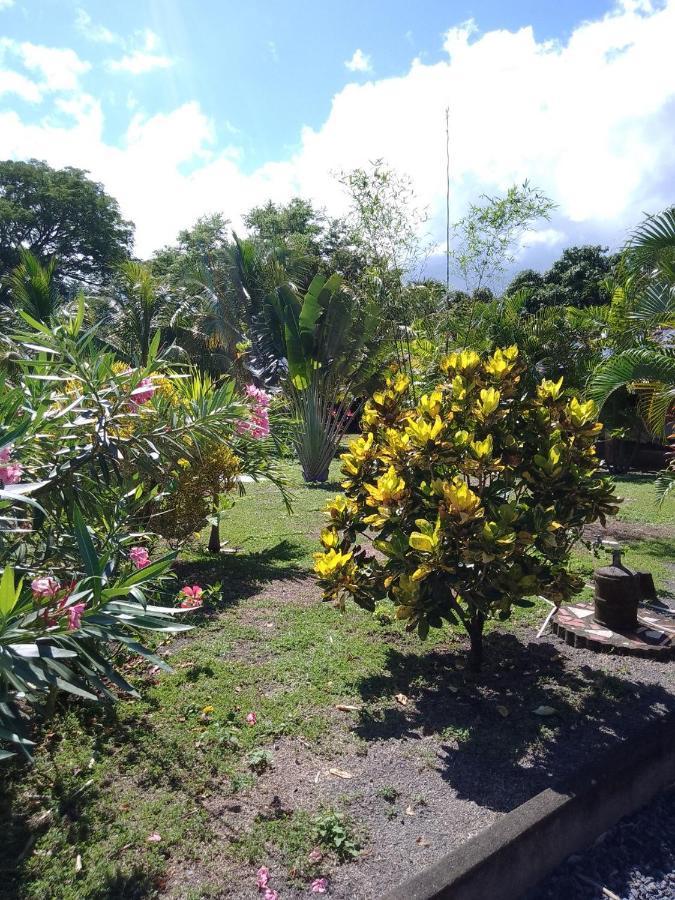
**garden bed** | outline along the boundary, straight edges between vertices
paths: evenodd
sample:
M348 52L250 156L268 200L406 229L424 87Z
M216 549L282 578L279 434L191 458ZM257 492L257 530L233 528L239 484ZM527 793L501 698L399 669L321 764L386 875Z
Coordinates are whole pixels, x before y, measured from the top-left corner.
M46 735L31 773L12 772L4 785L3 810L12 832L2 851L4 897L258 897L256 870L264 864L281 899L308 896L312 879L327 876L332 897L374 898L477 833L593 756L675 707L673 664L574 649L549 634L535 638L548 607L527 610L486 634L485 669L478 677L464 669L467 640L455 631L433 632L425 645L393 623L383 625L354 607L344 616L325 603L308 571L322 522L321 509L335 487L307 489L297 483L293 517L287 517L271 485L256 486L230 513L225 533L242 552L216 560L198 553L180 564L181 583L223 583L220 601L195 616L196 630L160 648L174 674L161 673L139 661L132 672L143 699L122 703L105 717L96 709L67 704L56 727ZM673 601L672 507L646 516L647 484L626 477L617 491L629 498L613 528L630 529L628 564L653 570L662 596ZM588 574L594 563L586 551L580 549L574 565ZM318 846L322 859L312 864L307 857ZM255 712L255 725L245 724L249 712Z

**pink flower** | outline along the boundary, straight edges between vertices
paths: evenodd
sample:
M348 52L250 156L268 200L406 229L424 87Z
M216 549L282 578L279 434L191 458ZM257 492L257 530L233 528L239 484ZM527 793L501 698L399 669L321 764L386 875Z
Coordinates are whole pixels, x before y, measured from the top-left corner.
M241 422L237 424L237 433L244 435L248 435L257 440L262 439L269 436L270 430L268 413L268 409L271 398L264 390L258 388L251 384L247 386L245 390L247 396L252 402L251 416L249 421Z
M179 607L189 609L201 607L203 603L202 599L203 589L197 585L191 586L184 586L179 593L179 597L183 597Z
M80 602L67 607L66 611L68 616L68 630L74 630L80 627L81 623L81 619L87 604Z
M257 717L256 713L252 711L248 713L246 717L246 721L249 726L255 726L257 722Z
M246 387L245 391L248 397L254 400L257 405L263 408L268 408L271 398L269 394L262 389L258 388L255 385L251 384Z
M11 450L12 446L11 444L0 448L0 462L4 463L9 461L11 454Z
M263 896L263 900L278 900L279 896L278 892L273 889L269 887L265 889Z
M59 591L61 586L58 580L52 576L42 576L34 579L31 583L31 587L34 597L38 599L42 599L54 597Z
M320 862L323 858L323 853L319 847L315 847L308 855L309 862L314 864Z
M9 464L0 467L0 480L5 486L20 483L23 471L23 466L18 463L8 463ZM8 461L8 454L7 459L3 459L3 461Z
M311 892L316 893L326 893L328 886L328 881L324 876L313 881L311 885Z
M136 405L141 405L149 401L155 393L155 387L150 378L143 378L132 392L130 398L131 402Z
M269 883L269 877L270 873L268 867L262 866L257 873L257 885L260 890L267 888Z
M146 548L139 546L135 546L130 549L129 556L136 569L141 569L147 566L150 561L149 554Z

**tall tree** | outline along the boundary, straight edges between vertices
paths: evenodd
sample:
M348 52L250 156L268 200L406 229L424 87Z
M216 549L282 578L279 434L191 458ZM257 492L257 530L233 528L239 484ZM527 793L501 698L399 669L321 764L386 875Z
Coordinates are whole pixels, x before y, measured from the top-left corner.
M559 259L544 274L531 270L525 270L517 274L506 290L506 296L512 296L525 287L529 293L527 307L530 313L547 306L571 306L585 308L603 305L611 300L611 290L608 283L616 269L620 258L618 254L608 254L608 248L595 245L566 248Z
M89 179L85 170L70 167L55 169L38 160L22 161L0 161L0 275L6 275L21 263L20 250L28 250L44 265L52 255L57 261L55 275L61 283L69 280L89 285L97 285L110 274L115 267L128 256L133 237L133 225L122 218L117 201L106 193L101 185Z
M454 249L451 253L457 270L464 282L467 291L475 291L487 286L497 288L507 267L513 262L518 239L526 229L540 219L548 219L555 205L545 194L525 181L522 185L513 185L504 196L494 196L482 195L478 203L471 204L467 213L454 227L455 234Z
M325 224L325 216L322 212L315 210L311 202L295 196L286 205L276 204L270 200L262 206L252 208L243 218L244 223L254 239L258 239L269 245L278 243L295 244L297 249L318 257L320 250L319 239L323 233Z

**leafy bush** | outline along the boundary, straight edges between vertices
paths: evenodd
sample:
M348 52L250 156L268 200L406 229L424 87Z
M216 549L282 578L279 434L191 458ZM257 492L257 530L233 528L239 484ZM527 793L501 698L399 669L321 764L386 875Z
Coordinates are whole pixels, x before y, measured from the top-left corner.
M177 606L160 605L175 552L151 560L154 515L171 500L172 475L183 460L188 468L205 460L218 447L227 455L238 423L243 426L250 413L229 382L218 386L196 376L176 377L157 356L158 335L149 345L147 366L131 370L100 344L95 330L84 329L85 307L81 301L73 318L53 319L50 328L24 313L22 332L4 339L7 363L0 393L0 615L0 738L29 752L29 717L44 700L48 712L60 690L89 700L114 699L115 691L135 692L111 661L121 648L148 657L158 666L167 667L137 641L139 632L173 632L190 627L176 621L176 615L201 605L201 587L184 588ZM250 435L238 436L244 468Z
M346 431L353 413L352 400L376 369L380 344L375 335L376 321L372 306L366 304L359 310L343 284L340 276L336 274L328 278L316 275L305 294L300 296L292 285L281 285L266 299L270 342L277 357L284 360L287 371L284 387L294 419L292 438L306 482L326 482L329 466Z
M600 428L595 404L564 395L560 381L543 380L534 390L523 387L516 346L482 357L474 351L453 352L442 361L436 388L413 405L409 400L410 381L403 374L388 379L385 388L375 393L366 406L362 420L363 433L342 457L345 493L329 504L331 523L321 536L325 552L316 555L316 568L326 595L343 606L346 596L372 612L378 601L388 597L396 605L396 615L423 638L442 622L461 623L470 634L473 666L481 666L483 624L490 617L509 618L513 605L528 605L527 597L538 593L559 604L581 589L581 580L566 570L570 552L584 525L616 511L610 481L598 477L594 443ZM370 537L385 561L373 555L365 538Z

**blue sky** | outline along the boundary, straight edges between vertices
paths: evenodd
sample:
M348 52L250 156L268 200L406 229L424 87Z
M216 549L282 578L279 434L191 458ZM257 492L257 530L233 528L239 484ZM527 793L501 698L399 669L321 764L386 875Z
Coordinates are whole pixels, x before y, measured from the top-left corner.
M641 213L672 202L675 84L667 37L675 31L675 3L662 0L621 0L617 2L437 2L433 0L297 0L237 3L214 0L160 0L110 3L85 0L0 0L0 158L38 156L55 165L73 164L89 169L119 200L125 213L137 222L137 251L143 255L170 240L201 213L221 210L235 222L244 210L270 196L280 201L298 192L337 212L345 201L330 173L380 156L411 176L423 204L430 208L432 239L442 237L443 164L443 108L449 103L453 119L453 213L457 218L480 191L496 192L528 176L560 204L552 222L544 223L523 245L522 262L544 265L567 244L589 239L617 245Z

